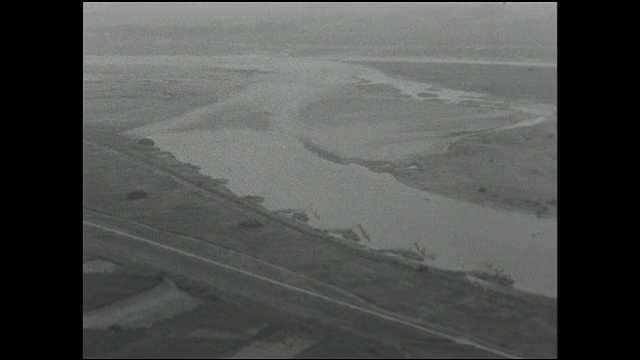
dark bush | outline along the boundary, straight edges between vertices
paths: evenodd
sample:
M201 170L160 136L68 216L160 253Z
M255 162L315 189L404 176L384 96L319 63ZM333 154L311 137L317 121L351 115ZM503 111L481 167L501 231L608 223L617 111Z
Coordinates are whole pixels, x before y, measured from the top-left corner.
M238 226L248 228L256 228L264 226L261 223L254 219L248 219L239 223Z
M487 189L483 187L479 187L477 191L481 193L486 193L487 191Z
M147 193L143 191L132 191L127 194L126 197L127 200L138 200L147 198Z
M303 222L307 222L309 219L309 218L304 211L300 212L297 212L292 215L293 219Z
M155 146L155 144L153 140L147 138L144 138L139 140L138 141L137 143L140 145L147 146Z
M264 197L253 195L247 195L249 196L245 196L242 198L255 203L263 203L265 199L264 198Z
M426 265L421 263L417 265L416 271L421 272L429 272L429 267Z
M120 331L124 329L119 325L115 324L107 327L107 330L112 332L116 331Z
M355 231L354 231L350 229L343 232L342 235L345 239L347 239L357 242L361 241L360 240L360 238Z

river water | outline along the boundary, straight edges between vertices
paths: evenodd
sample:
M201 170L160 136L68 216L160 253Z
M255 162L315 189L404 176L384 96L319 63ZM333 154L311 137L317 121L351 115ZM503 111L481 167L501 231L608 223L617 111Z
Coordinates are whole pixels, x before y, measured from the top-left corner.
M557 272L557 220L489 208L411 188L399 182L390 174L376 173L356 164L338 164L321 158L304 148L296 136L304 135L304 126L299 125L296 117L317 95L349 82L355 76L392 85L413 97L420 91L428 91L428 85L394 79L371 70L327 61L313 62L270 60L261 61L251 58L252 63L275 72L234 99L195 111L188 116L140 128L133 134L152 138L160 148L171 152L180 160L197 165L205 175L229 180L227 187L239 195L258 195L265 198L264 206L270 210L303 209L309 217L309 225L324 229L365 229L369 239L362 238L362 244L374 248L409 248L416 244L435 256L425 261L433 266L457 270L474 270L489 262L501 268L514 279L516 288L549 296L556 296ZM272 125L269 129L255 129L248 127L231 127L215 128L193 125L215 122L216 115L265 110ZM483 99L485 95L460 92L450 89L439 90L438 95L449 100L463 96ZM538 119L530 123L540 122L544 114L535 108ZM189 126L179 126L186 118Z

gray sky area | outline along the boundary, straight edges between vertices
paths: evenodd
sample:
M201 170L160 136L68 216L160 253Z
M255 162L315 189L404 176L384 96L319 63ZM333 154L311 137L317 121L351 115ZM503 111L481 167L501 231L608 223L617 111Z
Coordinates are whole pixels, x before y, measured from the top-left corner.
M496 56L498 48L503 57L555 58L557 15L557 3L402 3L376 3L372 2L350 3L314 3L300 2L282 3L257 2L251 3L84 3L85 50L90 53L117 54L216 54L240 46L248 48L279 51L283 49L323 51L328 49L363 48L375 49L394 48L394 55L423 54L428 50L431 55L445 47L459 52L470 48L493 52L482 56Z
M230 3L84 3L85 13L117 17L156 18L161 17L202 16L219 18L238 17L251 17L266 18L300 16L352 16L363 15L367 16L376 15L411 13L447 13L451 14L463 13L489 14L556 11L557 3L474 3L470 2L450 3L364 2L355 3L299 2L276 3L262 2Z

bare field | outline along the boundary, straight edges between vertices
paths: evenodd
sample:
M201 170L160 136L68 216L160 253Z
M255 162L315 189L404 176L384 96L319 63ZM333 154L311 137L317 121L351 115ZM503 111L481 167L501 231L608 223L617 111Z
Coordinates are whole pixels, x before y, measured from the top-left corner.
M83 309L85 312L94 310L104 306L127 298L130 296L150 288L158 284L158 280L152 277L128 272L119 271L112 273L87 273L83 274Z
M354 85L321 99L307 106L301 116L311 129L305 139L306 148L328 160L340 163L355 162L375 171L390 173L403 183L414 188L493 207L532 214L542 217L555 217L557 205L557 117L554 112L542 119L540 115L548 112L552 105L530 105L537 101L548 101L555 105L555 92L548 89L556 87L555 68L511 66L506 65L409 63L381 62L360 63L410 81L424 81L436 86L443 86L475 92L491 91L490 101L473 99L449 103L439 100L402 99L395 88L377 83ZM537 106L541 109L522 111L521 106ZM535 120L541 123L531 126L524 125ZM368 86L378 91L367 91ZM433 88L436 94L441 90Z
M533 213L539 216L548 216L555 217L557 213L557 141L554 121L532 127L470 136L452 145L447 153L427 156L417 156L408 162L417 165L424 171L400 170L398 178L410 185L421 189L435 191L451 197L465 199L484 204Z
M83 332L83 358L103 358L107 357L116 358L110 354L129 344L144 340L148 335L148 329L85 329Z
M118 270L120 266L116 264L100 259L96 259L94 260L85 262L83 268L83 273L111 273Z
M168 284L159 284L153 288L121 300L84 314L83 319L83 328L99 328L103 329L113 326L118 326L126 328L147 327L160 320L170 318L184 311L187 311L199 305L201 301L192 297L176 288Z
M345 92L323 99L308 106L302 116L309 129L306 135L318 146L345 160L360 159L371 161L390 161L403 160L419 154L434 154L445 153L449 146L467 134L479 133L514 124L536 117L518 110L475 107L431 101L419 101L412 99L389 98L379 95L363 97L357 96L350 96Z
M374 162L363 159L356 159L352 161L362 164L375 171L391 173L400 181L414 188L437 193L450 197L474 202L479 204L537 215L539 217L557 217L557 150L556 119L535 126L495 132L472 134L451 144L446 153L432 154L417 154L395 162Z
M224 100L226 96L239 91L249 84L259 74L255 72L240 71L205 65L178 67L171 64L142 65L126 62L111 61L104 64L94 64L90 62L84 65L83 100L83 118L85 123L118 131L124 131L143 124L168 120L194 108L200 107Z
M83 332L84 357L179 357L217 357L244 356L246 349L257 348L266 338L277 339L279 334L285 331L290 334L305 334L304 327L295 325L298 320L288 319L290 315L280 313L272 316L248 303L240 305L224 300L217 296L206 299L193 298L182 291L165 284L131 297L113 306L107 306L91 314L85 314L85 324L88 320L97 320L97 313L110 313L108 323L97 324L93 321L90 328L85 328ZM202 291L209 292L198 285L182 279L179 286L199 295L203 295ZM168 293L179 296L172 301L166 302ZM143 324L139 322L141 315L152 322ZM156 317L160 313L173 316ZM283 347L287 347L287 342L282 340ZM284 351L274 355L287 355ZM99 324L100 330L94 327ZM195 306L184 308L190 304ZM131 306L139 307L134 310Z
M83 347L83 355L88 358L148 357L217 357L229 355L248 341L266 323L256 314L247 313L245 309L223 301L198 285L181 279L177 288L165 283L157 285L151 289L132 294L118 301L84 314ZM121 272L130 276L136 272L128 266ZM106 291L110 287L103 281L101 290ZM118 283L131 283L125 278L120 278Z
M89 254L83 253L83 263L84 263L94 260L94 257L93 256Z
M417 81L468 91L491 93L511 99L533 99L540 102L557 103L557 67L545 66L519 66L488 64L473 64L422 62L366 61L354 63L376 68L388 74Z
M255 342L246 347L239 350L232 358L244 359L249 358L292 358L294 357L314 343L314 340L301 337L290 337L279 342L271 341L261 341Z
M312 359L325 358L332 358L336 354L341 354L341 358L362 358L395 359L403 359L407 357L391 346L387 345L374 345L364 339L360 339L341 332L332 334L322 341L316 343L312 346L297 354L296 358L308 358Z

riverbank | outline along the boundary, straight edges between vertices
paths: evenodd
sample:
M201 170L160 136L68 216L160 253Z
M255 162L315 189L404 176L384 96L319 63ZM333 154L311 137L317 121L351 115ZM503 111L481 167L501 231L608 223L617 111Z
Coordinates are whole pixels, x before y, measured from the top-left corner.
M83 203L85 207L104 214L111 214L107 226L134 226L148 236L164 239L168 236L198 240L188 247L196 246L211 255L219 247L261 264L256 270L262 271L279 267L330 286L376 307L397 313L413 321L427 322L438 329L460 333L532 356L540 357L553 356L556 351L556 300L504 288L495 288L467 278L465 273L425 267L400 266L396 258L360 245L326 237L298 221L294 227L283 226L289 219L279 217L251 201L243 199L230 192L219 182L202 175L195 166L182 163L155 148L132 141L118 142L113 134L94 134L86 129ZM124 195L133 190L146 192L147 196L131 201ZM261 225L247 229L239 225L249 217ZM175 268L185 273L191 268L180 265ZM115 239L111 238L95 243L103 245ZM235 262L233 266L249 266L244 262ZM131 240L123 240L123 244L131 247ZM136 256L151 256L140 251ZM272 264L266 269L264 263ZM225 292L222 297L231 296Z
M409 248L416 243L437 256L428 265L455 270L472 270L488 261L501 267L516 280L516 288L555 295L555 221L491 209L409 188L399 183L389 174L378 174L358 165L340 165L325 160L308 151L295 139L282 134L251 130L228 130L211 132L199 131L159 134L151 137L159 147L173 153L177 159L196 165L204 175L229 180L226 186L239 196L256 195L264 198L263 206L272 211L287 209L304 209L309 216L308 225L322 229L353 229L359 234L358 224L369 233L369 241L361 241L364 246L380 249Z

